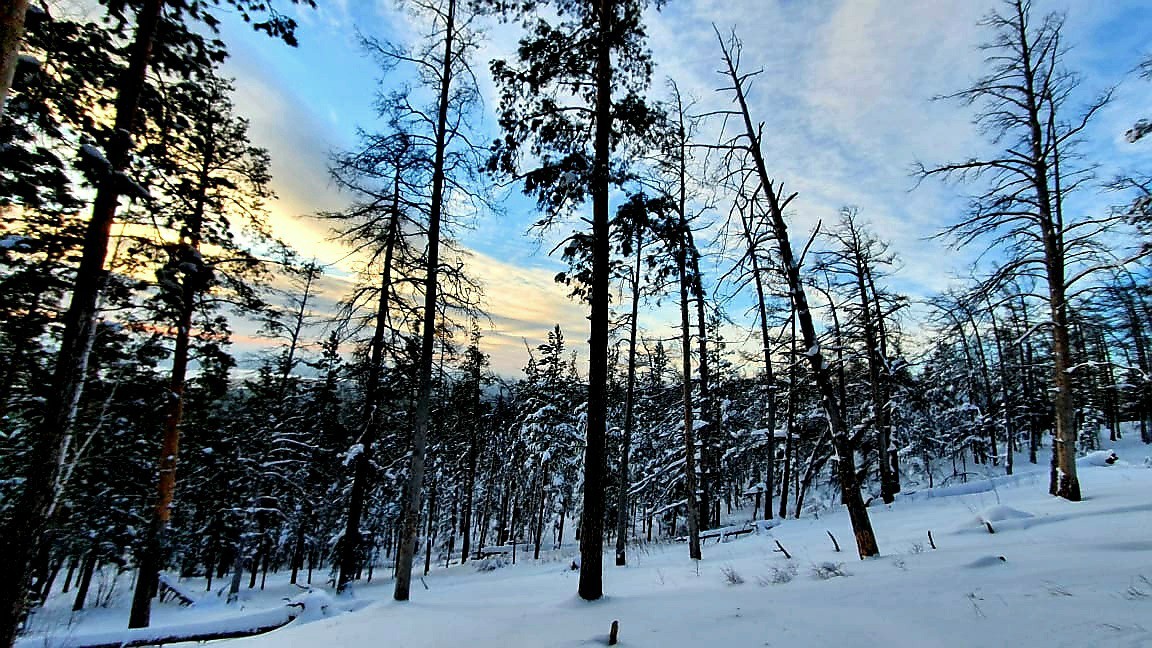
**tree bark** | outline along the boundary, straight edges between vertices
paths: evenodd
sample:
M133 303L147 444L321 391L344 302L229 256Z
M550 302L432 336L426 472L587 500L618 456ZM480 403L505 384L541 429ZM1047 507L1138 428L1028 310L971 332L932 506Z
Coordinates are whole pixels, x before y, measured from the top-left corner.
M766 427L768 431L768 446L766 463L764 512L765 519L772 519L774 490L776 445L775 432L777 411L775 378L771 354L771 340L767 318L766 295L759 265L758 248L748 214L743 209L740 213L742 230L747 246L753 281L757 297L757 310L760 327L761 341L767 393L767 406ZM787 501L787 490L785 485L782 495L782 501ZM785 473L787 470L787 458L785 460ZM786 474L782 483L786 483Z
M583 600L597 600L603 596L603 559L607 421L606 396L608 377L610 275L609 209L610 156L612 127L612 67L610 59L614 9L613 0L597 0L595 83L596 100L595 113L594 154L591 184L593 215L591 303L589 349L589 381L586 442L584 460L584 479L583 508L580 521L580 547L581 559L578 593Z
M874 274L871 267L867 264L863 267L867 286L872 296L872 304L875 309L875 318L877 338L877 359L881 370L880 379L880 406L877 424L881 431L883 452L880 458L881 465L886 466L887 482L882 484L882 493L887 493L890 498L901 491L898 451L893 440L892 409L893 384L892 369L889 362L887 348L887 329L885 325L885 316L879 294L876 288Z
M337 592L342 593L358 573L362 552L362 538L360 527L367 493L374 447L379 435L384 347L391 305L390 299L392 288L392 267L396 246L400 235L400 183L402 171L401 154L393 171L393 192L390 217L386 235L383 265L381 272L380 292L369 354L369 367L364 396L365 420L359 441L360 451L353 461L353 478L349 493L349 502L343 537L339 548Z
M464 488L464 500L461 506L461 517L460 530L462 535L461 540L461 564L467 562L469 552L471 548L471 539L472 511L474 504L476 474L478 461L478 434L476 428L478 421L470 421L469 426L469 439L468 460Z
M25 17L29 4L29 0L10 0L0 7L0 120L4 117L7 97L14 80L14 76L18 60L25 27Z
M1004 421L1006 450L1006 475L1012 475L1014 470L1014 445L1015 435L1009 402L1008 380L1005 353L997 323L995 311L988 299L988 311L992 326L992 333L997 355L998 376L1000 384L1001 412Z
M700 384L700 408L702 425L698 439L701 449L700 505L698 514L704 527L719 527L719 508L714 496L715 490L714 480L719 475L718 454L715 439L719 421L711 393L710 366L709 362L703 288L699 262L699 254L696 248L689 224L686 220L686 151L683 140L681 146L681 191L680 212L686 251L692 275L691 286L696 306L699 365L698 373ZM685 130L681 125L681 137Z
M684 469L685 485L685 516L688 529L690 559L701 560L701 552L698 515L696 504L696 451L695 424L693 413L691 348L690 334L691 328L688 305L689 293L685 256L686 253L682 245L680 250L675 252L679 275L683 383L682 390L685 457Z
M86 600L97 563L96 551L93 549L88 552L84 559L77 587L77 592L73 602L72 611L81 611L85 606Z
M1072 386L1068 371L1071 366L1066 292L1064 234L1059 166L1059 152L1057 142L1051 142L1053 161L1049 166L1047 145L1040 115L1044 101L1052 101L1052 97L1040 97L1036 88L1034 53L1027 29L1026 6L1019 0L1013 4L1016 12L1015 25L1024 83L1025 108L1030 132L1031 182L1035 190L1047 283L1053 360L1055 421L1054 440L1054 467L1051 477L1050 492L1071 501L1081 501L1081 492L1075 464L1077 442L1072 415ZM1049 186L1049 178L1054 178L1055 186Z
M630 474L629 462L634 421L634 407L636 372L636 352L638 325L638 311L641 289L644 236L643 228L637 224L635 238L635 264L633 268L627 372L623 432L620 463L618 476L619 492L617 500L616 549L615 562L616 566L626 566L626 552L629 502Z
M794 309L790 313L790 346L788 358L788 388L787 409L785 427L786 436L785 440L784 463L781 481L781 491L779 515L782 519L787 517L787 509L789 494L789 476L793 470L792 461L794 450L795 428L795 414L798 402L797 355L796 319ZM801 501L800 494L797 493L795 516L799 518Z
M193 269L183 271L176 335L158 467L157 498L150 525L142 548L129 621L129 628L149 627L152 600L156 590L156 580L166 558L167 533L175 491L177 463L184 407L184 396L189 359L192 321L196 305L207 284L207 269L198 264L210 172L215 162L212 123L205 126L206 149L201 160L194 206L185 221L179 247L170 263L172 270L190 264Z

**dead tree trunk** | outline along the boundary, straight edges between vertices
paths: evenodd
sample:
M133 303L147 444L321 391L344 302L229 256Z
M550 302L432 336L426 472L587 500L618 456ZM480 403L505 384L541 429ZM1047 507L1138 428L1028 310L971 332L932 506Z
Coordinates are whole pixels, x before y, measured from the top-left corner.
M456 26L455 22L456 0L448 0L444 32L444 44L439 81L431 198L428 223L428 236L426 257L427 271L424 286L424 298L420 363L418 373L418 388L407 493L404 508L394 596L397 601L409 600L413 559L416 548L419 512L422 495L430 415L438 294L440 236L446 172L445 159L447 146L449 105L452 83L453 61L459 54L455 48Z
M634 417L634 407L636 372L636 354L638 323L638 310L641 292L643 254L645 233L642 225L638 224L635 227L635 264L632 270L631 305L624 417L621 457L618 475L619 491L617 500L616 539L616 549L615 562L616 566L626 566L626 555L630 478L630 468L629 464Z
M360 525L369 486L370 468L376 442L379 434L385 338L390 314L392 286L392 266L401 233L400 188L404 156L402 152L397 158L393 173L393 191L390 217L386 234L383 265L381 272L380 293L369 352L369 369L365 385L363 427L358 441L359 451L353 459L353 477L348 499L348 508L343 537L339 546L337 592L343 592L358 572L362 553L362 537Z
M761 133L752 122L745 97L743 84L745 77L739 73L728 46L717 32L732 85L729 89L735 94L745 126L746 148L753 158L756 170L769 205L769 214L779 248L781 261L792 294L809 364L820 394L837 454L837 465L844 502L847 508L861 558L879 554L875 536L859 488L855 472L855 458L846 427L841 417L840 404L816 335L813 319L808 305L805 287L801 279L799 262L795 258L791 247L783 210L792 197L781 198L768 174L761 150Z
M768 431L767 458L765 465L765 490L764 513L765 520L773 517L773 500L775 487L776 423L777 413L775 377L771 353L771 339L767 317L766 293L761 272L758 241L752 225L750 212L754 203L754 197L747 207L739 210L743 235L746 243L751 275L757 298L757 312L759 320L767 404L766 411L766 427ZM782 500L787 501L787 489L785 485L787 480L788 459L785 457L785 475L782 482ZM788 445L786 441L786 455Z
M790 314L790 346L788 358L788 394L785 427L785 440L784 463L781 480L781 491L779 515L782 519L787 517L787 510L789 494L789 476L792 471L792 457L794 453L795 423L795 412L799 400L797 391L798 387L797 370L796 320L794 309ZM801 502L798 497L795 515L799 518L799 506Z

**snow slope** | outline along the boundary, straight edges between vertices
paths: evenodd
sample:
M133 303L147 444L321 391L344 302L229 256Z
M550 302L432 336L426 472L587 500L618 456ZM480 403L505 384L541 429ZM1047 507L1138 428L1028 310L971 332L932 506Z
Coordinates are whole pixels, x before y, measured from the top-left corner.
M237 648L476 646L481 648L605 645L611 621L620 620L620 646L717 646L882 646L886 648L946 646L1152 646L1152 470L1143 464L1152 449L1128 440L1116 449L1121 459L1115 466L1082 464L1083 502L1071 503L1049 497L1042 474L1006 479L983 492L912 494L888 508L874 504L870 511L883 555L866 561L858 561L846 515L840 512L815 519L790 520L760 534L704 546L704 561L694 565L682 544L657 544L631 548L628 568L605 567L606 599L590 603L575 598L577 574L567 569L576 548L481 574L470 565L437 569L412 591L412 602L391 602L389 582L360 588L355 594L364 609L307 623L300 620L265 635L230 642ZM195 609L169 612L165 619L196 614ZM834 533L844 551L836 553L826 531ZM793 555L790 561L775 549L777 540ZM929 547L929 529L938 549ZM83 622L71 632L84 632Z
M1022 479L988 492L911 501L871 511L883 556L866 561L856 559L846 516L840 513L817 520L788 521L764 534L706 546L698 571L683 545L660 545L632 551L632 564L625 568L606 567L606 599L589 604L574 597L577 577L562 561L540 565L522 564L482 575L459 567L433 574L408 603L381 602L356 613L237 642L247 647L364 646L578 646L604 644L612 620L619 619L621 646L987 646L1152 646L1152 473L1133 454L1152 450L1133 444L1119 452L1137 460L1114 466L1084 466L1082 478L1086 501L1071 504L1048 496L1042 479ZM816 577L817 568L838 566L846 576ZM846 551L836 554L825 530L831 530ZM777 539L794 555L790 562L774 549ZM725 569L744 579L743 584L730 584ZM927 530L931 529L938 549L929 548ZM997 532L989 535L982 522L991 520Z

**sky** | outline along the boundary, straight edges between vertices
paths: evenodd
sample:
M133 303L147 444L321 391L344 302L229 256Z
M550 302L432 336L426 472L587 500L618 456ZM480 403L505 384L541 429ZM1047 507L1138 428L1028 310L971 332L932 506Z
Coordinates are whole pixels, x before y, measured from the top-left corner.
M890 286L915 298L928 297L970 275L978 249L954 250L933 236L964 213L966 188L928 182L917 187L912 164L968 159L989 150L989 144L971 123L971 108L932 97L960 90L980 75L983 55L977 47L990 36L977 23L996 2L984 0L670 0L663 11L650 10L647 23L656 67L652 95L662 97L669 77L705 111L728 106L729 97L715 91L722 86L720 52L712 25L727 35L733 28L743 41L745 70L763 69L750 91L753 119L766 122L764 150L772 175L798 194L790 215L794 241L806 237L818 223L833 224L842 205L858 206L862 218L901 259ZM329 182L327 167L331 152L355 147L358 127L370 131L380 126L372 108L375 95L391 84L357 46L358 33L404 42L416 36L416 25L389 0L320 0L318 10L297 9L299 48L290 48L250 31L238 20L225 20L223 34L232 54L224 71L236 79L238 110L250 119L254 143L270 149L277 199L272 205L275 232L330 267L322 288L329 303L350 289L355 263L314 213L340 208L350 200ZM564 265L546 255L556 239L541 241L526 233L535 216L531 202L511 194L501 214L479 218L458 238L472 253L468 268L484 285L492 325L484 330L484 345L497 372L514 378L527 361L525 345L536 347L555 324L561 324L571 349L580 349L587 335L586 311L551 279ZM1067 65L1084 76L1077 105L1115 85L1115 96L1086 137L1085 153L1105 178L1119 169L1152 166L1152 144L1127 144L1121 135L1137 117L1152 115L1152 81L1137 78L1132 69L1152 52L1152 4L1142 0L1036 0L1036 13L1066 11ZM493 84L486 74L488 60L512 55L519 28L494 24L474 64L485 100L481 131L495 133ZM670 337L672 321L665 308L649 307L640 324L654 336ZM730 310L737 329L754 325L737 298ZM1081 209L1104 209L1108 201L1089 190ZM912 308L905 329L921 328L925 308ZM718 276L723 260L711 259L712 276Z

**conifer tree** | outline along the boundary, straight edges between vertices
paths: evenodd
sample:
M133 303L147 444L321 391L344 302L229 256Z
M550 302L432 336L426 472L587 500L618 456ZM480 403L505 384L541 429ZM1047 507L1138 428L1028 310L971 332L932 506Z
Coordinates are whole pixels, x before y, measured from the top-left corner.
M520 41L517 61L494 61L491 68L502 93L498 109L503 137L495 141L489 167L494 172L522 179L524 192L534 196L545 215L536 225L543 228L592 199L588 403L581 542L579 596L590 601L603 596L602 574L605 507L610 267L609 188L621 180L626 158L620 153L652 124L651 112L641 96L649 81L651 66L642 19L648 0L551 0L545 5L555 9L559 18L551 22L536 13L536 0L483 0L481 4L517 17L528 33ZM539 161L539 166L525 168L528 155Z
M158 215L178 233L164 249L167 259L157 274L161 297L175 339L168 401L165 405L157 498L151 524L142 548L129 627L148 627L156 575L165 563L166 536L176 487L176 469L184 404L183 396L196 311L204 309L203 298L210 291L230 294L246 312L256 313L264 306L249 283L260 270L261 262L242 241L268 242L269 236L262 203L270 194L267 186L270 180L268 153L249 144L246 121L235 117L229 95L232 87L218 78L210 78L173 85L166 99L174 111L159 123L159 132L145 149L156 148Z

